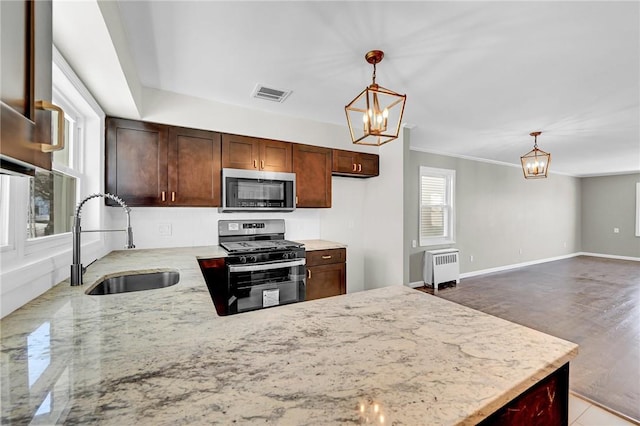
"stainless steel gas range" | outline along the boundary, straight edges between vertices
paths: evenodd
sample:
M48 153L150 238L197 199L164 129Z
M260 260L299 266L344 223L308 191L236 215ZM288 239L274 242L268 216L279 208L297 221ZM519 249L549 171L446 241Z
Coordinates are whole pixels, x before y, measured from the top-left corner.
M211 295L219 315L227 315L292 303L304 301L306 280L305 267L305 245L284 239L285 224L283 219L265 219L261 220L219 220L218 225L219 245L227 251L228 257L216 260L200 260L200 265Z

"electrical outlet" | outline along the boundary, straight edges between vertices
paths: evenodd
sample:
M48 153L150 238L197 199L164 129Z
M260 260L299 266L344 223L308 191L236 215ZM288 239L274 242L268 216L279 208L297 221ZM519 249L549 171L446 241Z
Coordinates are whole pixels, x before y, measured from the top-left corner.
M619 233L619 228L615 227L613 230L614 233Z
M417 243L416 240L412 240L412 248L416 248L417 247Z
M474 261L474 257L475 256L471 255L469 257L470 262L473 262Z
M521 247L519 250L519 254L522 255L523 254L523 250Z
M158 227L158 232L160 236L171 236L172 234L172 227L171 223L160 223Z

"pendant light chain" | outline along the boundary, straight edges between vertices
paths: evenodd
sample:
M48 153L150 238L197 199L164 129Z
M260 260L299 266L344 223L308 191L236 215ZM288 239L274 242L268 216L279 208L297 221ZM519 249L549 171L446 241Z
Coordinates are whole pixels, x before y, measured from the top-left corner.
M372 83L374 86L376 83L376 62L374 62L373 65Z

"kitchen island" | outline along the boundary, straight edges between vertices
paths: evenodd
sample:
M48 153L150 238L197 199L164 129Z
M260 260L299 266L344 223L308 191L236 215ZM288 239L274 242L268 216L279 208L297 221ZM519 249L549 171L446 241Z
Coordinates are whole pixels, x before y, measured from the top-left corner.
M117 251L92 264L85 275L85 286L71 287L66 280L1 321L1 403L3 424L189 424L319 424L372 423L419 425L477 424L549 375L559 373L578 352L574 344L400 285L223 317L217 316L196 259L225 255L218 247L193 248ZM128 270L179 270L181 282L168 288L102 296L89 296L84 293L101 277ZM566 395L548 395L562 400Z

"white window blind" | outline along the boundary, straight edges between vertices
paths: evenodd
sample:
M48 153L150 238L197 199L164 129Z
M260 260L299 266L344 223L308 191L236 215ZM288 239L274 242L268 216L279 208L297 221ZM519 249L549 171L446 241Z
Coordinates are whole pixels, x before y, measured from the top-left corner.
M445 244L454 242L454 217L453 194L455 186L455 171L451 170L426 167L420 167L420 207L419 218L420 246L428 245Z

